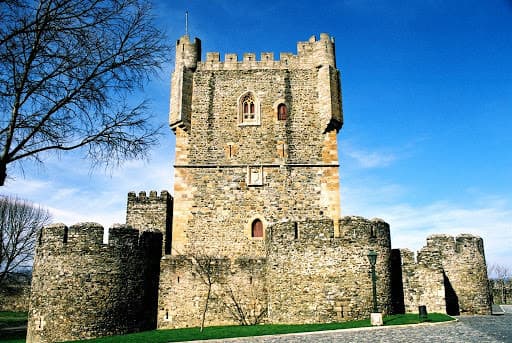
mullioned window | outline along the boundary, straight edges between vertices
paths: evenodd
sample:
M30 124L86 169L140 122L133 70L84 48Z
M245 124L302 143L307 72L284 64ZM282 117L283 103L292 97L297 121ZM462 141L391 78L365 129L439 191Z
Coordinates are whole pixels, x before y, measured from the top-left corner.
M240 125L260 125L260 105L258 100L252 92L246 92L239 98L239 102L238 106L239 110L238 120Z

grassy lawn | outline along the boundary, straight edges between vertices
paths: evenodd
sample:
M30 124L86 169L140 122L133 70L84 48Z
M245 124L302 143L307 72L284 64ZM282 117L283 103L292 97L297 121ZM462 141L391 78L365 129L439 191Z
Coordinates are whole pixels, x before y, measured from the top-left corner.
M25 312L18 312L0 311L0 328L6 327L10 327L26 325L27 321L27 313Z
M27 313L23 312L12 312L0 311L0 329L8 327L17 327L26 325L27 321ZM4 332L0 331L0 341L3 343L21 343L25 342L25 332L9 333Z
M228 326L206 327L203 332L199 332L199 328L191 328L167 330L156 330L119 336L114 336L95 339L86 341L89 343L140 343L147 342L158 343L197 340L255 336L317 331L367 327L371 326L369 319L339 323L317 324L291 325L267 325L245 326ZM384 326L419 323L419 319L417 314L407 314L403 315L394 315L384 317ZM445 314L428 314L428 322L440 322L454 320ZM0 342L5 343L22 343L25 339L11 340L7 340L0 338Z
M191 328L167 330L157 330L120 336L114 336L90 340L86 341L89 343L115 343L119 342L128 343L137 343L148 342L157 343L213 339L254 336L293 333L354 328L367 327L371 326L369 319L339 323L317 324L291 325L267 325L245 326L230 326L206 327L203 332L199 332L199 328ZM411 324L420 322L417 314L390 315L384 318L384 326L394 325ZM449 315L435 314L428 314L428 322L440 322L454 320Z

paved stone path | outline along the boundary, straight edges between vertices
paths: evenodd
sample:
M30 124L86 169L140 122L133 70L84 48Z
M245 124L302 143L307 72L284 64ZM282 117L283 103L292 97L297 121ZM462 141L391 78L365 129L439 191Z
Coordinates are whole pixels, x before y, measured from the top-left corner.
M512 315L484 316L458 317L459 321L446 323L413 325L398 327L387 327L332 331L327 332L283 335L207 341L208 343L217 342L228 342L245 343L249 342L266 343L288 343L305 342L326 343L343 342L366 343L385 342L400 343L409 342L414 343L418 342L467 343L512 343Z

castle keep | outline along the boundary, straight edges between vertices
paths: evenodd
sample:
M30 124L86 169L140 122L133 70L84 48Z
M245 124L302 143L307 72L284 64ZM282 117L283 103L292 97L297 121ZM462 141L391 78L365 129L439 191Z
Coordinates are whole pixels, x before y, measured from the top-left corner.
M426 305L429 312L443 312L451 314L490 314L490 303L482 238L472 236L431 236L416 258L412 251L391 249L390 226L383 220L341 216L337 135L343 124L340 73L336 67L334 39L326 34L297 43L297 54L283 53L277 58L271 53L235 55L227 53L221 62L220 53L207 53L205 62L201 60L201 41L184 36L177 41L175 64L171 85L170 126L176 137L173 196L166 191L128 194L126 226L112 228L108 242L100 241L103 228L90 223L67 227L61 224L43 229L36 253L29 323L28 342L49 342L137 331L153 327L172 328L206 325L274 323L318 323L368 318L371 310L372 290L368 252L377 251L377 290L379 309L382 313L418 312L418 305Z
M307 42L298 42L298 55L282 54L276 62L272 53L263 53L259 61L254 54L245 54L240 62L234 54L227 54L224 61L219 61L219 53L207 53L206 61L200 62L201 42L197 39L192 43L186 35L179 39L176 46L176 66L172 78L170 125L176 135L176 145L172 249L179 254L201 250L223 255L260 257L264 255L264 238L268 224L286 220L298 221L329 218L335 221L340 218L339 181L336 134L342 125L339 73L335 64L333 39L323 33L318 41L313 37Z

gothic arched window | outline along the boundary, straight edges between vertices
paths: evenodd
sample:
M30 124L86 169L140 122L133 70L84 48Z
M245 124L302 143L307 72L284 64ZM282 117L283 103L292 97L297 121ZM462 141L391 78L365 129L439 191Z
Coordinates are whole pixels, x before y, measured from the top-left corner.
M287 118L287 108L285 104L279 104L277 110L278 121L279 120L286 120Z
M251 229L251 236L254 237L263 237L263 224L261 220L257 219L256 219L252 222Z
M259 104L252 92L246 92L239 100L239 124L259 125L260 123Z

